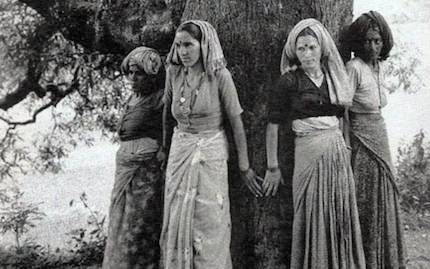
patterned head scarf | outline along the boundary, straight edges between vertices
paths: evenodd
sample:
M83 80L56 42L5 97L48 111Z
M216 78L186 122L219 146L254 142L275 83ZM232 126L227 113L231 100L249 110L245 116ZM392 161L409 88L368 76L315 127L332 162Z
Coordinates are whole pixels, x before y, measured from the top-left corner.
M309 18L310 19L305 19L296 24L289 34L282 53L280 71L281 69L281 75L295 68L290 64L296 62L297 62L296 47L296 43L298 36L304 29L309 28L314 32L320 45L322 54L321 59L326 59L322 67L325 74L329 89L330 103L350 106L352 102L353 93L350 87L346 70L340 55L334 42L326 28L321 23L315 19Z
M382 61L383 60L387 59L392 48L394 43L392 33L387 23L381 14L375 11L370 11L363 14L354 21L350 26L347 33L347 38L348 45L351 51L359 54L362 49L364 40L369 29L370 29L375 25L377 26L380 34L383 41L383 45L380 56Z
M148 75L156 75L162 65L162 61L157 51L151 48L146 47L142 46L137 48L132 51L126 56L122 62L121 66L121 70L123 74L127 74L131 65L136 65Z
M201 43L200 41L201 51L201 57L203 62L203 66L206 73L211 76L218 70L225 68L227 64L225 59L219 39L216 31L214 27L209 23L205 21L197 20L189 20L181 24L178 29L181 29L181 26L185 24L190 23L194 24L199 27L202 34ZM166 60L168 64L180 65L182 64L180 59L175 45L172 46Z

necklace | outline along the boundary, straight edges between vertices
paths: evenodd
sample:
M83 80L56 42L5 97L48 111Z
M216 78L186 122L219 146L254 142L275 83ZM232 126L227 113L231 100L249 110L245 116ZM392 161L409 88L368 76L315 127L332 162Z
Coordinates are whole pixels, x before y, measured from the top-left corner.
M186 71L184 75L184 80L183 78L182 84L180 88L180 95L179 104L181 109L184 114L189 114L196 101L200 88L202 84L205 73L204 72L200 73L196 87L192 88L187 78L187 76L188 72ZM190 88L190 100L189 105L190 106L186 107L185 103L187 99L184 94L185 90L185 85L189 90Z
M305 73L308 77L318 88L321 87L322 83L324 79L324 74L322 71L319 75L315 76L310 75L308 72L305 72Z
M309 78L310 77L312 79L319 79L325 74L322 72L317 75L312 75L309 73L305 71L305 72Z

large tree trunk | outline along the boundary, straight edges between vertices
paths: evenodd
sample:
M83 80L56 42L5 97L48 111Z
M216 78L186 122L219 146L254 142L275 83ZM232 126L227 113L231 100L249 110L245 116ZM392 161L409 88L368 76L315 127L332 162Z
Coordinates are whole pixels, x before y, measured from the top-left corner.
M79 42L90 49L95 50L124 53L143 43L150 45L164 53L168 51L176 28L181 21L189 19L200 19L209 21L217 29L229 67L238 89L241 103L245 110L243 117L246 125L250 155L253 166L260 176L264 176L265 166L265 133L268 92L279 75L279 65L281 52L289 30L301 19L312 17L319 19L337 39L341 27L351 21L353 0L258 0L205 0L165 0L129 1L109 0L92 1L74 0L53 0L47 1L21 0L34 8L48 20L59 25L66 37ZM280 158L283 172L286 182L275 198L254 199L239 179L234 151L230 168L232 228L232 255L235 268L289 268L289 262L292 219L293 215L291 185L291 180L293 165L293 146L292 135L287 126L282 126L280 141Z
M345 0L317 1L313 0L297 1L257 1L253 0L219 1L207 1L189 0L184 8L183 19L199 18L211 22L217 30L231 71L239 91L240 99L245 110L244 117L252 163L259 175L264 176L266 164L265 149L265 133L268 92L279 75L280 55L288 33L299 20L310 17L316 18L326 25L336 39L341 26L352 20L352 1ZM287 126L281 126L280 155L283 172L286 182L276 197L256 200L242 185L236 172L230 173L233 229L232 244L232 252L235 268L289 268L289 262L292 221L293 214L292 199L293 138Z

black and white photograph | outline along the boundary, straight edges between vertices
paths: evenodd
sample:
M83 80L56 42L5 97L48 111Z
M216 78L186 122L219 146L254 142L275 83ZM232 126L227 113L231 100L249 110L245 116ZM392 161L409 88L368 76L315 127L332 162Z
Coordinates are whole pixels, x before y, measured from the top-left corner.
M430 4L428 0L157 0L0 0L0 268L213 269L430 269Z

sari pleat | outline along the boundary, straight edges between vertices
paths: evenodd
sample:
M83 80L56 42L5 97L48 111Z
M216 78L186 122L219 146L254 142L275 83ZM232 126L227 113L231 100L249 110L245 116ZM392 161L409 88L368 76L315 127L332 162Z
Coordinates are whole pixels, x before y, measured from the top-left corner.
M399 194L395 181L394 170L389 149L388 138L384 120L381 114L350 113L350 118L352 134L351 137L352 153L352 165L356 181L357 200L361 226L367 268L375 269L392 268L406 268L405 263L406 251L403 236L403 227L400 217Z
M341 132L336 127L323 130L316 130L303 134L298 134L295 140L295 167L293 179L293 185L294 215L291 268L325 268L342 269L365 268L365 264L355 194L354 180L349 162L349 156Z
M160 163L156 158L155 153L142 152L145 148L140 140L133 140L122 143L116 155L116 166L114 187L112 191L110 208L109 212L108 235L104 255L102 268L107 269L118 269L139 268L154 269L159 267L159 249L158 240L161 228L161 211L162 207L161 190L162 189Z
M192 268L201 269L231 269L230 244L230 234L231 230L230 209L228 193L227 171L228 145L224 131L207 131L195 134L184 132L176 129L173 136L166 176L164 206L164 218L160 242L162 254L162 266L166 269L188 269Z

